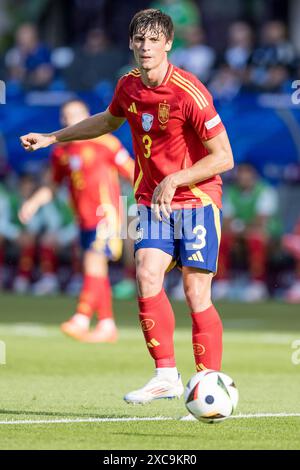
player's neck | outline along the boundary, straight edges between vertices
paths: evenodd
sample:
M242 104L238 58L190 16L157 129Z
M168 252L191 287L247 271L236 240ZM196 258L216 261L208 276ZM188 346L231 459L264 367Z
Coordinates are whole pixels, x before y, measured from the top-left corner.
M155 87L160 86L163 82L168 70L169 65L168 60L166 60L156 68L151 70L145 70L142 68L140 68L142 82L148 87Z

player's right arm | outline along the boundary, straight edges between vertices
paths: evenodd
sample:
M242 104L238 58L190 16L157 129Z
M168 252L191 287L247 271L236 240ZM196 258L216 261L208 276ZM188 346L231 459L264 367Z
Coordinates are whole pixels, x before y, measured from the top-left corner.
M124 123L125 119L120 117L113 116L108 109L106 111L96 114L72 126L48 134L30 133L20 137L21 143L26 151L34 151L48 146L57 143L79 140L86 140L95 138L110 132L114 131Z
M47 186L43 186L36 190L31 197L24 202L21 207L18 214L20 220L23 224L27 224L38 211L41 207L47 204L53 200L54 194L56 190L56 185L51 183L51 185Z

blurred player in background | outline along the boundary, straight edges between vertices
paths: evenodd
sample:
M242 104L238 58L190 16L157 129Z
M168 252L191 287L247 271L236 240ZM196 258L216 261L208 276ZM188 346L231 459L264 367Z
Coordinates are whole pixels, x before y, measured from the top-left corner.
M2 267L6 252L15 252L17 263L15 275L12 286L15 293L24 294L31 291L35 295L53 294L58 291L59 286L56 274L56 250L54 240L61 246L65 246L76 237L76 227L71 219L64 223L57 207L57 199L51 201L34 214L28 224L23 225L18 217L18 211L27 199L31 197L37 186L37 181L32 175L22 174L18 179L18 190L13 191L2 186L0 190L0 244L1 248L0 255L0 263ZM41 275L40 279L32 285L39 271Z
M124 398L128 403L146 403L155 399L180 397L183 392L183 385L176 367L173 338L175 325L174 312L163 288L165 273L173 260L181 264L186 298L191 314L193 325L192 333L195 362L198 371L208 368L217 370L221 369L222 347L222 322L211 300L211 282L217 266L221 219L221 179L219 174L233 168L233 158L228 137L208 91L193 75L177 68L168 62L167 52L171 50L174 33L174 27L171 18L159 10L151 9L138 12L133 18L129 27L130 47L134 54L138 67L119 79L112 102L107 110L71 127L49 134L30 133L20 138L24 149L31 151L59 142L93 138L116 129L127 119L131 128L136 159L135 172L135 196L139 205L139 223L136 234L135 253L140 321L148 349L155 362L156 374L144 387L127 394Z
M117 138L109 133L101 138L85 142L72 142L55 146L51 156L52 176L52 185L43 186L21 207L20 218L23 223L27 223L40 207L51 200L55 191L55 186L66 180L69 187L75 212L80 226L80 240L84 255L83 260L84 278L83 285L76 311L69 321L62 324L61 328L64 333L76 339L87 342L115 342L117 338L117 330L113 316L111 290L108 274L108 260L119 260L122 250L122 241L118 238L121 221L121 214L119 206L119 198L120 194L118 173L132 182L134 164L128 153ZM89 117L89 112L85 103L79 100L73 100L63 106L61 112L61 120L64 125L71 126ZM98 323L94 331L89 330L91 317L96 310L98 315Z

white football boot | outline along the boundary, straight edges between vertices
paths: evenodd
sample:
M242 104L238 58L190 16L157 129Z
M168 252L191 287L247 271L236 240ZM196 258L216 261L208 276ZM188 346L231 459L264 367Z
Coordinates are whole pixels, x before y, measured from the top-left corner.
M140 389L130 392L125 395L124 399L127 403L136 404L144 404L149 403L154 400L166 398L167 399L180 398L183 393L184 389L181 378L180 374L178 374L178 378L174 381L166 377L156 376L151 379L145 386Z

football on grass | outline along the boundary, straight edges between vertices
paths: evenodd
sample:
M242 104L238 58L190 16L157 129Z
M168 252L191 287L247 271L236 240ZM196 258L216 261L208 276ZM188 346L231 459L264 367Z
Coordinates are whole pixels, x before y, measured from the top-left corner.
M227 375L221 372L207 369L196 374L190 379L185 389L184 397L187 410L196 418L203 422L210 423L222 421L231 416L236 408L238 401L238 391L232 379Z

